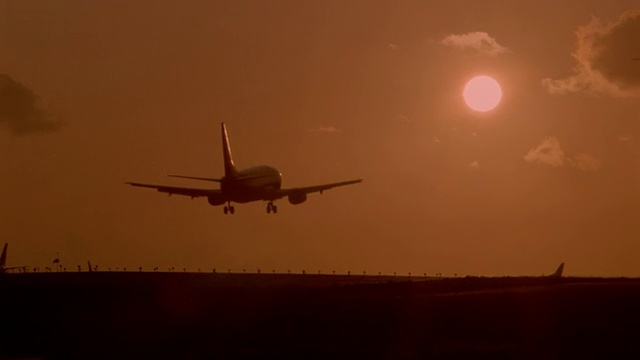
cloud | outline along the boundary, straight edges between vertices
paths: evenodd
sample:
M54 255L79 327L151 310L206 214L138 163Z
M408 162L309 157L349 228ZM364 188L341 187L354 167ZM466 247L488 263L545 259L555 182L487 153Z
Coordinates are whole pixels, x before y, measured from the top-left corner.
M631 142L633 140L632 136L628 135L621 135L618 137L619 141L624 142Z
M400 114L397 114L395 117L396 120L403 123L411 123L414 121L408 117L408 116Z
M559 142L555 136L551 136L545 139L544 139L542 143L528 152L523 158L528 162L541 164L558 168L567 165L583 171L596 171L602 166L602 162L593 156L583 153L579 153L574 156L567 156L561 147Z
M396 44L394 43L390 43L387 45L387 49L391 51L394 51L398 49L400 47Z
M45 110L38 106L38 100L33 91L4 74L0 74L0 123L6 123L10 130L15 135L22 135L51 132L59 129L59 119L51 115Z
M470 163L467 165L469 169L474 170L478 170L480 167L479 161L475 160L474 161Z
M601 161L594 157L590 155L582 153L579 153L573 157L570 161L573 166L581 170L586 171L597 171L602 165Z
M566 157L556 137L552 136L546 139L539 145L531 150L525 155L524 159L529 162L542 164L556 167L560 167L564 165Z
M640 11L634 10L623 13L616 22L603 23L600 19L594 17L588 25L580 27L576 30L577 42L577 48L572 55L577 63L571 76L559 79L544 78L541 82L551 94L560 94L581 92L614 96L640 96L640 64L634 60L640 52L639 42L640 32Z
M342 130L337 128L333 126L320 126L320 127L308 130L311 132L322 133L338 133L342 131Z
M485 32L469 32L469 33L457 35L455 34L451 34L444 37L440 42L441 44L465 50L467 49L494 56L510 51L507 48L499 44L495 39Z

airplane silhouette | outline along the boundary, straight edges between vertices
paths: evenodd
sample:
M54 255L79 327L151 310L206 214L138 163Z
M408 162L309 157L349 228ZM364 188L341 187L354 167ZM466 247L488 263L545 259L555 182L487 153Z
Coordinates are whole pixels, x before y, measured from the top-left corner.
M274 204L275 200L287 197L289 202L294 205L300 204L306 201L308 194L317 192L321 194L326 190L336 187L360 183L362 179L344 181L333 183L285 189L281 188L282 174L274 167L263 165L242 170L238 170L235 166L232 155L228 135L225 124L221 122L224 166L224 176L220 178L199 177L178 175L169 175L167 176L182 178L215 182L220 183L220 189L212 189L192 188L147 184L132 182L125 183L133 186L151 188L164 193L188 196L192 198L201 197L206 197L212 206L224 205L224 214L234 214L235 208L231 203L246 203L256 201L268 201L266 209L267 213L277 213L278 207Z
M5 243L2 253L0 256L0 274L5 273L12 270L21 269L25 269L28 267L24 266L6 267L7 252L8 244L9 243Z

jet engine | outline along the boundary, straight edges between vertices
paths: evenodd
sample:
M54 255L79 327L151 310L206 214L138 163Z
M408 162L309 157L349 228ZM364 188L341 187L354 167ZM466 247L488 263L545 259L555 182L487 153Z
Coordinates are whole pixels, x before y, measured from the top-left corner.
M209 196L208 199L209 204L213 206L216 206L221 205L225 203L225 200L220 197Z
M299 193L295 194L295 193L288 196L288 200L291 204L295 205L300 204L306 201L307 197L307 194L303 193Z

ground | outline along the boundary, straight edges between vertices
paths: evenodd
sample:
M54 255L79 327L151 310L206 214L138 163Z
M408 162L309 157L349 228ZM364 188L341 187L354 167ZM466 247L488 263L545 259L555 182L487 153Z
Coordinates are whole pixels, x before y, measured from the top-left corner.
M48 359L199 358L326 358L441 359L480 358L503 359L618 358L639 353L636 344L640 330L640 279L564 278L481 278L437 279L357 275L136 273L87 272L79 273L4 274L0 278L0 305L3 310L0 344L0 357L16 358L35 357Z

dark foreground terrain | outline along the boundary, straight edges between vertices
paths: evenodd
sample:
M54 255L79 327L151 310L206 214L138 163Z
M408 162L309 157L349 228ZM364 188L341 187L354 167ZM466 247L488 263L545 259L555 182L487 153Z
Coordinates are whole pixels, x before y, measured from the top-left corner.
M640 279L543 278L470 278L429 280L370 276L141 273L88 273L5 274L0 277L0 358L89 359L213 359L222 358L371 359L461 359L511 359L636 358L640 352Z

